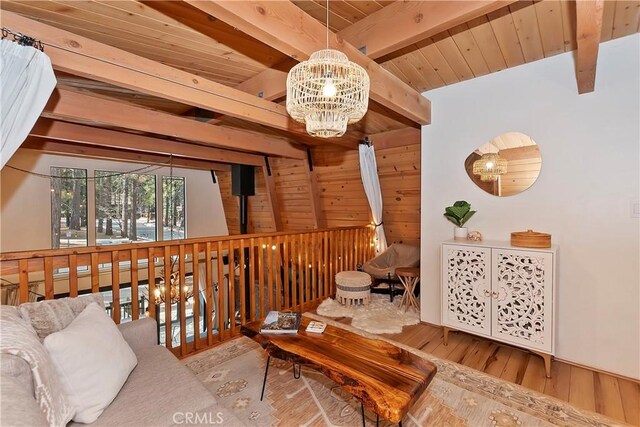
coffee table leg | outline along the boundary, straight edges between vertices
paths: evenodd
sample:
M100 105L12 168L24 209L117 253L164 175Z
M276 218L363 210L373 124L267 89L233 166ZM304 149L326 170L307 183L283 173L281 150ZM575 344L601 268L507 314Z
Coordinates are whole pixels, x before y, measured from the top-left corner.
M301 365L299 364L294 363L293 366L293 375L295 379L299 379L301 374Z
M263 382L261 396L260 400L262 401L263 399L266 383L267 377L270 361L270 356L268 356L266 364Z
M367 426L366 425L365 420L365 411L363 402L361 400L361 407L362 419L362 423L363 427Z

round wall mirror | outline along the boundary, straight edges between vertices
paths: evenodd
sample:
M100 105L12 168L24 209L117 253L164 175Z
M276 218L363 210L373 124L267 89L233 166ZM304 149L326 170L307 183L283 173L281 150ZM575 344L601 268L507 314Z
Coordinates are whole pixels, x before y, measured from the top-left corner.
M517 132L508 132L498 136L474 150L465 160L465 169L471 180L480 188L490 194L497 196L509 196L517 194L531 187L539 175L542 161L539 147L532 138L525 134Z

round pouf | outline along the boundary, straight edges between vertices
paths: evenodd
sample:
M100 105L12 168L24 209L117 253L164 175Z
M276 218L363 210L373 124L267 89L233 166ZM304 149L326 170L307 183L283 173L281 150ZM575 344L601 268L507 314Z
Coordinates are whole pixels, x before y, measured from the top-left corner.
M336 287L336 300L340 303L346 305L368 305L370 301L370 294L371 276L367 273L355 271L346 271L337 273L335 277Z

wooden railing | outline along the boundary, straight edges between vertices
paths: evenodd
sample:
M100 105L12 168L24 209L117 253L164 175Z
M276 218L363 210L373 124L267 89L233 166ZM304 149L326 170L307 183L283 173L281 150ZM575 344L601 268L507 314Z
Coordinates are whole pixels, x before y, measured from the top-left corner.
M269 310L308 310L335 293L334 275L339 271L352 270L373 256L373 230L369 225L294 233L277 233L228 236L108 246L5 253L0 254L0 274L3 284L16 284L20 303L34 300L34 294L49 299L95 292L104 293L107 308L116 323L148 316L156 319L161 342L179 356L184 356L238 335L241 324L265 317ZM175 286L165 286L166 271L174 272Z

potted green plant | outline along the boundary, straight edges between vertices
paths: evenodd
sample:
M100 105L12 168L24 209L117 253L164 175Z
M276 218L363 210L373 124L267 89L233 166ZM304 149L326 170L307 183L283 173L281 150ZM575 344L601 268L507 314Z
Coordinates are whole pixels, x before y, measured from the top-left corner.
M450 221L456 225L454 229L454 240L466 240L468 236L468 229L463 225L477 212L472 210L471 209L471 205L465 201L456 201L453 205L445 208L445 212L443 215Z

